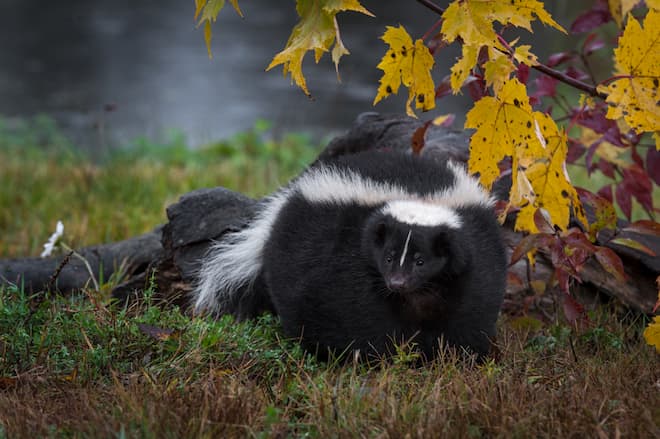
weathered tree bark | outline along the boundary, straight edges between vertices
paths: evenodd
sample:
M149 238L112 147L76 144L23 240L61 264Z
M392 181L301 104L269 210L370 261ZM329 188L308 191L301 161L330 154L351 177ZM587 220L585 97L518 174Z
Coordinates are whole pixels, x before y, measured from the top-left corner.
M79 251L87 258L95 273L101 273L107 280L124 260L128 275L125 282L114 288L113 295L122 300L127 300L134 294L140 294L152 281L156 283L158 293L164 300L186 306L186 297L194 285L199 264L212 242L228 232L241 229L258 210L260 202L223 188L197 190L183 195L179 201L167 208L168 223L150 233L116 243L85 248ZM650 314L657 298L656 279L660 272L660 258L630 248L606 244L622 258L629 279L621 283L608 273L594 260L588 263L581 272L580 292L588 297L609 296L635 310ZM366 113L358 117L353 127L345 134L334 138L318 157L324 159L369 149L409 151L413 134L424 124L407 116ZM49 287L62 258L0 260L0 283L13 283L37 291ZM426 132L422 154L440 160L467 161L469 133L430 126ZM89 282L89 274L81 262L71 258L61 269L55 284L60 291L67 292L83 287ZM521 304L521 297L529 294L529 268L524 260L510 268L522 282L508 284L505 304ZM541 254L533 274L534 279L550 279L552 272L551 262ZM522 237L521 233L514 232L508 221L503 227L504 238L510 253ZM622 233L641 242L656 253L660 254L660 238ZM493 189L497 195L504 196L510 183L504 179ZM601 237L605 243L609 236L603 233Z
M81 259L70 257L63 261L64 257L59 257L10 259L0 260L0 285L16 285L30 292L37 292L45 289L54 288L63 292L69 292L83 287L91 282L91 276ZM87 260L93 273L97 280L101 278L107 280L114 274L123 271L125 275L129 276L144 272L148 266L163 256L163 248L161 244L162 226L158 226L151 232L123 241L79 249L77 252Z

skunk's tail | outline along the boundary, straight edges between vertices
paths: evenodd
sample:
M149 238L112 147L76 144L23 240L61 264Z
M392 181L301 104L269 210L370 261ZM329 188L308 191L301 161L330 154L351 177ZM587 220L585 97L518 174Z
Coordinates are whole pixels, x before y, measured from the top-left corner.
M255 282L261 271L263 260L263 249L270 235L271 229L282 207L289 197L289 190L285 189L274 194L265 201L261 210L245 229L224 236L210 248L202 263L199 273L197 285L193 292L195 312L206 312L219 315L233 312L231 304L241 301L239 295L250 294Z

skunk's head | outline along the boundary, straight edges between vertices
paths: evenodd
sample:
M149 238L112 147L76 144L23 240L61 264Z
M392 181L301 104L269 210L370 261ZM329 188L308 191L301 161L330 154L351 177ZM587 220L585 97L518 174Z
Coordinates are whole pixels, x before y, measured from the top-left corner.
M468 265L468 253L461 245L461 221L457 212L444 206L415 201L397 201L388 203L381 209L372 215L366 226L363 245L390 291L401 294L408 294L430 290L435 290L434 286L449 281L462 273Z

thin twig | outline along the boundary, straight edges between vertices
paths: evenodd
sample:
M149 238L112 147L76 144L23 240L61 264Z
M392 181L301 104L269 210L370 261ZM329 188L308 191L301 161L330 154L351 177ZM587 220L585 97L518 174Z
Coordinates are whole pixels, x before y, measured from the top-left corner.
M566 84L570 85L591 95L591 96L598 97L604 100L607 99L608 95L604 93L599 92L597 88L588 84L573 78L559 71L553 69L543 64L539 63L539 64L532 66L532 68L556 79Z
M80 260L84 265L89 275L95 289L95 291L100 291L99 285L96 279L93 271L89 263L86 258L76 251L63 243L59 244L66 250L71 252L71 256L73 256Z
M609 96L607 94L599 92L596 87L578 80L567 75L546 65L539 63L539 64L532 66L532 68L558 80L566 84L583 91L594 97L598 97L604 100ZM429 0L415 0L437 14L443 14L445 10ZM499 41L504 43L505 47L509 47L505 40L500 36L498 34ZM513 51L509 48L508 55L513 57Z
M583 82L569 76L557 70L551 68L546 65L539 63L539 64L532 66L532 68L558 80L566 84L570 85L591 95L591 96L598 97L604 100L607 98L607 94L599 92L596 87ZM504 52L508 54L508 56L513 57L514 53L513 49L508 44L501 35L497 35L499 42L507 49Z
M436 31L439 26L441 26L443 20L439 19L428 29L422 37L422 40L426 40L428 38L432 37L434 32Z
M70 250L61 261L56 269L50 278L47 287L48 291L52 291L59 276L61 272L65 265L67 265L71 257L74 253L74 251Z
M428 0L415 0L419 3L423 5L433 11L441 15L445 12L445 10L432 2Z

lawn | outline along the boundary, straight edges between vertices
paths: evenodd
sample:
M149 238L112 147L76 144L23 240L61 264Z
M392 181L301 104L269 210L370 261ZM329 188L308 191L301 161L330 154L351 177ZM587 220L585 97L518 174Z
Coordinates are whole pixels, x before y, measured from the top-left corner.
M573 329L558 315L539 320L529 317L503 315L498 325L498 358L479 365L452 353L420 366L417 356L404 347L392 360L375 364L320 362L302 352L294 340L283 339L277 319L271 316L239 324L228 317L218 320L190 316L177 308L164 308L152 304L153 287L148 290L143 301L128 308L117 307L108 297L107 282L99 291L87 290L66 298L51 292L28 294L19 286L0 287L0 437L402 437L660 437L660 357L641 337L647 320L613 303L590 312L589 325ZM273 137L265 122L236 137L191 151L180 135L160 145L142 139L112 153L84 153L70 145L47 118L24 122L0 123L0 257L37 256L59 219L65 224L65 242L74 247L122 239L145 232L165 221L164 208L184 193L197 188L221 185L255 196L266 194L300 171L319 151L306 136Z

